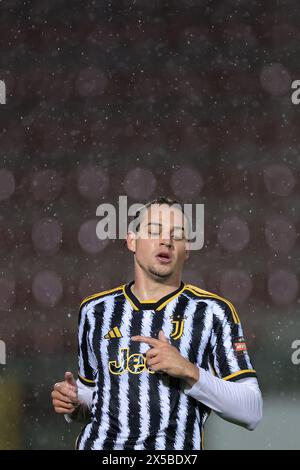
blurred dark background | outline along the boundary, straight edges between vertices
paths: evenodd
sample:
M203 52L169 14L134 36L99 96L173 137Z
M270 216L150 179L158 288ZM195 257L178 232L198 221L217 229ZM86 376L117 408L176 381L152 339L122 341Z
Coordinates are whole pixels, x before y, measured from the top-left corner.
M265 419L255 433L247 433L213 418L208 423L207 447L299 448L299 366L292 364L292 341L300 339L299 284L299 235L300 107L291 103L292 82L300 78L300 10L298 1L200 0L167 1L159 0L80 1L50 0L29 1L7 0L0 4L0 78L7 86L7 101L0 109L0 337L7 345L7 366L0 365L0 449L73 449L80 425L69 425L51 410L50 390L53 384L62 379L65 370L76 370L76 334L79 303L87 295L117 286L133 278L132 258L122 241L99 241L95 233L97 205L106 202L118 206L119 195L128 195L128 204L147 201L162 194L177 198L186 203L205 204L205 245L202 250L193 252L182 280L225 296L235 304L244 327L252 359L257 370L265 400Z

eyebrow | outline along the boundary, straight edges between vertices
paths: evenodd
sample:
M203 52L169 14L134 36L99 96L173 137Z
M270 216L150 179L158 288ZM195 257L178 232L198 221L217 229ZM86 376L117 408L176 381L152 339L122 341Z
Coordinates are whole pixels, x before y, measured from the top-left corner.
M162 224L153 222L149 222L147 225L147 226L152 225L154 225L162 227ZM177 228L178 229L182 229L184 232L184 227L182 226L174 226L172 230Z

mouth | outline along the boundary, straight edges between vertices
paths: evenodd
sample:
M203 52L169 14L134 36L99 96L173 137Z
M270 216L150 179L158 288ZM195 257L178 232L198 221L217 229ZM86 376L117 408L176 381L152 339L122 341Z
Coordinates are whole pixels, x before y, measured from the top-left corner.
M172 259L172 257L170 253L164 252L160 252L156 257L161 263L166 264L170 263Z

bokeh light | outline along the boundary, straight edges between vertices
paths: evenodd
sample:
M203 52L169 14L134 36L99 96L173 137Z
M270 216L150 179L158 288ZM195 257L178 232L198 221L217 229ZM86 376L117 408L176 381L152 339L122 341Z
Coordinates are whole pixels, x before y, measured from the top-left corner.
M225 249L229 251L238 252L242 250L246 247L249 242L250 238L250 234L247 222L236 216L234 216L224 219L219 229L218 234L218 239L220 243Z
M172 172L170 184L175 195L182 200L188 198L197 197L201 192L203 185L203 179L200 172L196 168L188 167L183 167Z
M88 200L98 200L107 194L109 186L109 177L103 169L99 167L89 167L80 170L78 180L78 189L81 195Z
M268 288L269 294L275 304L282 305L287 305L295 301L298 293L298 288L299 286L297 276L293 272L286 270L282 269L278 269L272 273L269 277L268 282Z
M32 288L32 292L35 299L40 305L47 307L53 307L57 305L61 299L63 295L63 285L61 280L57 273L48 270L44 270L36 274L33 281Z
M32 230L32 241L35 249L39 252L46 254L52 254L56 253L59 249L62 241L62 230L60 226L59 222L53 219L45 219L47 218L36 221L33 225Z
M264 182L267 189L270 194L275 195L282 196L286 196L290 195L293 190L295 186L295 178L292 171L286 165L280 164L273 164L264 169Z
M96 229L97 223L98 225L99 220L88 220L82 224L79 230L78 235L78 240L81 247L86 253L91 254L96 254L100 252L105 249L108 245L110 240L108 239L100 240L97 236Z
M151 196L154 192L157 184L156 179L151 170L146 169L138 167L131 170L126 174L123 184L126 194L130 197L134 199L143 201Z
M276 252L288 253L294 246L296 242L297 236L296 230L294 225L292 221L285 216L277 215L270 217L266 220L265 234L268 245Z
M6 200L10 198L14 192L15 190L15 182L14 175L9 171L5 169L0 169L0 201Z
M56 170L47 170L36 171L32 176L31 181L31 191L35 200L37 201L50 202L54 200L58 197L61 192L63 185L63 179Z

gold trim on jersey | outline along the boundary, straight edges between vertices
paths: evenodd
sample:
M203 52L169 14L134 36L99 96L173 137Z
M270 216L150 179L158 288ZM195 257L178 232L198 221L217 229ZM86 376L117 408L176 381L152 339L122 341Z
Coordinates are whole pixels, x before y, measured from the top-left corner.
M88 297L87 297L81 302L80 307L82 307L82 305L88 301L93 299L116 291L119 290L123 289L124 285L122 285L115 288L98 293L92 295Z
M134 309L134 310L138 311L139 309L133 302L127 294L125 288L126 284L124 284L123 287L123 292L125 297L129 302Z
M226 381L230 379L246 373L251 373L256 374L256 371L252 369L253 370L242 370L225 377L222 379Z
M95 383L95 382L96 381L87 379L79 374L78 373L78 377L84 381L88 383L96 384Z
M229 307L231 311L233 318L235 324L240 324L240 320L234 306L231 302L224 298L218 295L201 289L195 286L191 285L186 285L186 289L201 297L206 297L213 298L224 301Z
M172 300L177 297L184 291L186 287L185 284L184 284L181 290L171 297L161 304L156 310L159 311Z

